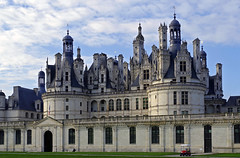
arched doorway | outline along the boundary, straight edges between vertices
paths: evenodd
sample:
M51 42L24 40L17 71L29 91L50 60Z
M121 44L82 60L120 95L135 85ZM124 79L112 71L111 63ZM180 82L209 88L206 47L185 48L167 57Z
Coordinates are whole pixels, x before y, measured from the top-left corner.
M44 152L52 152L52 147L53 149L52 145L53 139L52 141L53 136L52 138L52 132L48 131L47 130L44 134Z

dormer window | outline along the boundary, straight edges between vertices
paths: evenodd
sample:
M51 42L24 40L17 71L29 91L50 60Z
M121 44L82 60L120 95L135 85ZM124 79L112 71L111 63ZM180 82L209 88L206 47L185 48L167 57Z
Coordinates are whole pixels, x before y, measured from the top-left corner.
M186 83L186 77L181 76L180 79L181 84L182 83Z
M149 70L144 70L144 77L143 75L144 80L149 79Z
M182 72L186 72L186 61L180 61L180 71Z

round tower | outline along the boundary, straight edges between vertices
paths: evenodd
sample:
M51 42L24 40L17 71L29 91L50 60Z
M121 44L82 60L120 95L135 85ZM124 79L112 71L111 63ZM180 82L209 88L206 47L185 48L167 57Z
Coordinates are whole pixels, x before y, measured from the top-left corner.
M176 15L174 12L174 18L170 24L169 26L170 36L170 52L171 52L175 54L180 50L181 42L181 26L179 22L178 21L177 19L176 21Z

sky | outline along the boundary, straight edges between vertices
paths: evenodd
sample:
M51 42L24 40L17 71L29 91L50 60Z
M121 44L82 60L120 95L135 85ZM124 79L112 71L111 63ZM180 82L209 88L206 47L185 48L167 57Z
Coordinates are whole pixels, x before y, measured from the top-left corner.
M240 96L240 72L239 68L240 50L240 0L200 0L173 0L169 1L165 0L64 0L0 0L0 89L9 97L13 91L13 86L20 86L32 89L37 87L37 77L38 73L41 69L45 71L47 57L50 65L54 65L54 55L59 52L62 53L62 39L66 34L68 28L74 40L74 57L76 57L77 47L81 48L81 54L85 64L89 66L92 62L92 55L95 53L105 53L109 57L114 57L123 54L125 61L129 62L129 59L132 54L132 43L137 34L139 22L141 23L143 35L145 39L145 48L148 54L150 54L152 45L159 46L158 33L158 28L161 23L165 22L168 26L173 18L174 8L176 13L177 19L181 24L181 32L182 40L188 41L188 50L192 53L192 41L196 38L200 39L207 54L207 63L211 75L215 75L217 63L223 63L223 84L224 98L227 99L231 96Z

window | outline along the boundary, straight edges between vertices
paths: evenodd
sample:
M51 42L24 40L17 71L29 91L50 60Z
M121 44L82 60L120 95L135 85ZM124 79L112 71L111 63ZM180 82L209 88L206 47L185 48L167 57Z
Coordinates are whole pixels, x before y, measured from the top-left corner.
M148 109L148 98L143 98L143 109Z
M106 129L105 127L105 144L112 144L112 128L111 127L107 127Z
M40 119L40 115L38 113L37 115L37 119Z
M80 106L82 106L82 102L80 102Z
M37 105L37 110L41 109L40 108L40 105L38 103Z
M104 93L104 88L101 88L101 93Z
M124 99L124 110L129 110L129 99L125 98L127 99Z
M32 144L32 130L27 130L27 144Z
M82 110L80 110L80 116L82 114Z
M186 72L186 61L180 61L180 71L182 72Z
M177 111L173 111L175 112L172 114L177 115Z
M144 70L144 75L143 79L145 80L149 79L149 70Z
M176 126L176 144L184 144L184 127L182 126Z
M69 115L67 113L66 118L67 119L69 119Z
M182 111L182 115L188 115L188 111Z
M186 77L180 77L180 82L182 83L186 83Z
M28 118L28 112L26 112L25 115L26 118Z
M228 108L228 113L232 113L233 112L233 108Z
M15 144L21 144L21 130L16 130L15 133L16 131L15 135L16 133L15 137L16 135L15 139L16 137L15 142Z
M69 78L68 73L68 72L65 72L65 81L68 81L68 76Z
M117 99L117 105L116 103L117 108L116 106L117 110L116 108L117 111L121 110L121 100L119 99Z
M240 143L240 124L236 124L238 125L234 125L234 143Z
M34 114L32 112L31 114L31 119L35 118L34 117Z
M81 76L83 71L81 70L80 70L80 74Z
M136 110L140 109L139 108L139 98L136 98Z
M144 90L146 90L149 85L150 84L144 84Z
M66 111L70 110L69 109L69 106L66 106Z
M0 130L0 145L3 145L4 143L4 131L2 130Z
M188 103L188 92L186 91L182 91L181 93L182 99L182 103L183 105L187 105Z
M173 93L173 104L176 105L177 103L177 92L175 90Z
M111 100L109 100L109 111L114 111L114 102L111 98Z
M159 127L157 126L153 126L152 129L152 144L159 144Z
M68 86L65 86L65 91L68 92Z
M130 138L130 144L136 144L136 127L130 127L130 136L129 134Z
M66 98L66 102L69 102L69 100L70 99Z
M104 74L101 74L101 83L104 83Z
M69 144L75 144L75 129L71 129L73 128L69 129L69 136L68 134L69 138Z
M94 132L93 128L88 128L88 144L94 144Z

